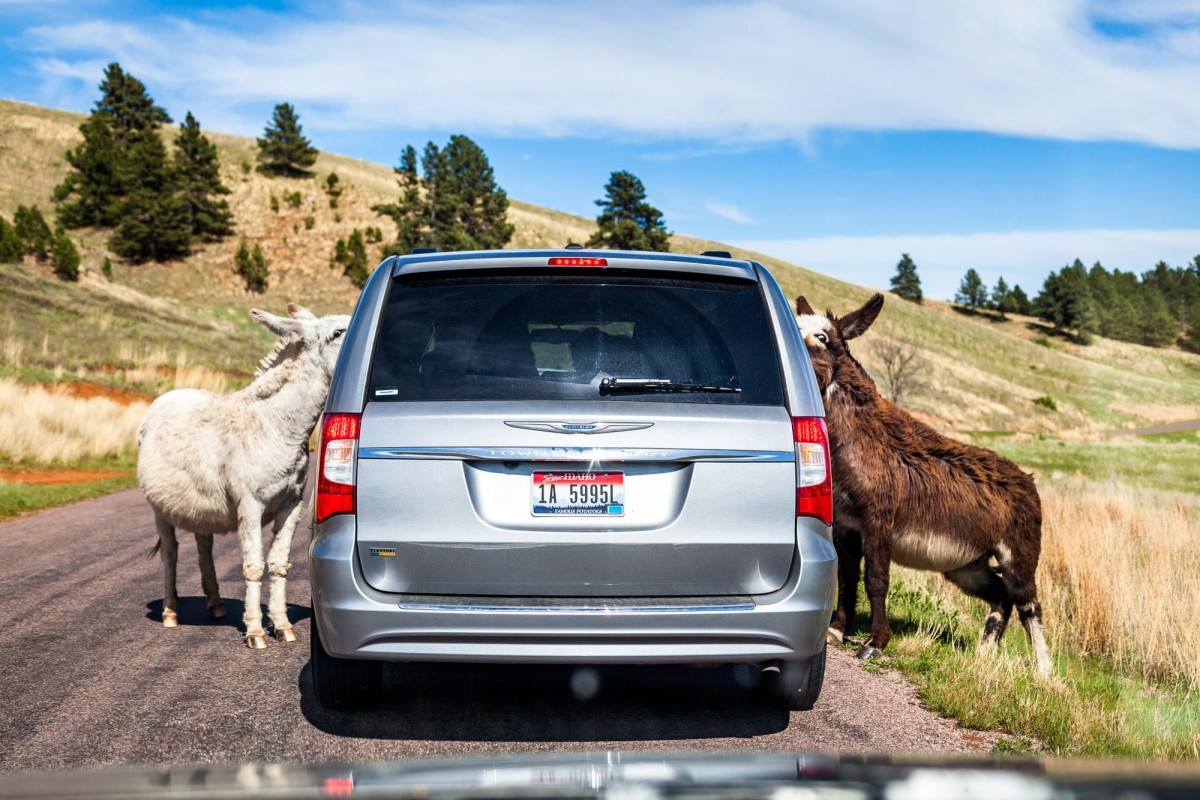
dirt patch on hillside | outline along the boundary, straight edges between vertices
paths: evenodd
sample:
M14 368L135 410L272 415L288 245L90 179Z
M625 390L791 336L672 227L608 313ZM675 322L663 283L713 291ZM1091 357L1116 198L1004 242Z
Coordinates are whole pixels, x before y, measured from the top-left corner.
M108 386L87 381L72 382L57 384L50 389L54 393L80 399L89 399L98 397L111 400L123 406L130 406L136 404L150 403L154 398L146 393L130 389Z
M0 469L0 482L13 483L34 486L48 486L95 482L128 475L132 472L128 470L98 470L18 468L16 469Z

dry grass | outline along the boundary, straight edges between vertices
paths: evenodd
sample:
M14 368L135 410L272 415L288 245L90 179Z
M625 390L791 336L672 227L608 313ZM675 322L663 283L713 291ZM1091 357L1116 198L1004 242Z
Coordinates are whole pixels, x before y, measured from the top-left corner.
M1181 683L1193 692L1200 691L1200 664L1194 656L1200 649L1200 629L1193 623L1200 615L1200 504L1194 496L1138 490L1124 486L1101 486L1079 482L1042 492L1045 518L1044 548L1039 574L1050 634L1059 649L1108 657L1121 669L1158 681Z
M100 397L81 399L46 389L21 385L9 380L0 380L0 458L17 462L41 464L74 464L83 461L117 457L130 452L135 445L136 430L147 403L122 404Z

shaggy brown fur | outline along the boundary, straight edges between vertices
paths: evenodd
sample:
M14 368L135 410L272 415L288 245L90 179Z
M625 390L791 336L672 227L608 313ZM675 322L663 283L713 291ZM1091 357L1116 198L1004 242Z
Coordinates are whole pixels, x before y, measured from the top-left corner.
M864 658L885 647L891 637L885 606L891 561L917 569L939 571L964 591L989 603L991 609L979 647L993 649L1003 634L1014 605L1030 639L1040 672L1050 671L1034 577L1040 553L1041 503L1032 477L997 453L947 438L883 398L845 343L867 331L883 306L883 296L877 293L861 308L839 319L830 312L818 315L802 296L796 302L797 317L825 403L834 481L835 544L839 557L839 600L830 631L840 638L853 624L860 558L864 560L866 589L871 606L871 633L860 655Z

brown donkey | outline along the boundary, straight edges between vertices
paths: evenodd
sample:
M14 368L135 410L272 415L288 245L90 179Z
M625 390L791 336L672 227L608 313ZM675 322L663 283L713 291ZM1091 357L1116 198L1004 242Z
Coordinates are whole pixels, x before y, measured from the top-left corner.
M991 605L979 646L980 650L994 649L1003 635L1014 605L1029 638L1040 674L1051 673L1051 662L1043 631L1035 579L1041 544L1041 504L1032 477L997 453L950 439L917 420L880 395L871 379L849 352L846 342L866 332L882 308L884 297L877 293L861 308L841 318L817 314L803 296L796 300L797 319L824 399L834 479L834 537L839 559L839 598L830 633L839 640L852 625L861 557L865 562L865 585L871 608L870 636L858 656L869 659L887 645L891 635L885 607L891 561L916 569L937 571L963 590Z

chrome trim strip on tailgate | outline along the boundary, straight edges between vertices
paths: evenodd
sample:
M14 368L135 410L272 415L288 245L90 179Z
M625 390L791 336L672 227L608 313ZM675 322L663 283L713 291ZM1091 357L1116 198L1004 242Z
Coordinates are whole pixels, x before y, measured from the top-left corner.
M419 447L397 448L374 447L359 449L359 459L400 460L426 460L527 461L578 462L665 462L686 463L706 461L737 462L795 462L795 451L668 449L633 448L505 447Z
M397 603L400 608L406 610L481 612L508 611L522 612L591 613L613 614L618 613L664 613L754 610L757 606L749 596L666 598L642 597L618 598L584 598L574 597L552 598L458 597L437 595L411 595Z

